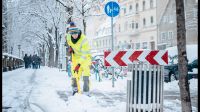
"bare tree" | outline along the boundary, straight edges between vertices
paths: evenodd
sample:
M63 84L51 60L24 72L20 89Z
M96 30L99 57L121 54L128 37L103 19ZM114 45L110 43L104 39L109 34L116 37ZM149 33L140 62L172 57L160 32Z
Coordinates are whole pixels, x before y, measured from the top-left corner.
M68 21L68 15L65 15L71 10L65 10L65 8L61 6L60 6L58 2L54 0L54 1L39 0L37 1L30 0L24 1L20 0L18 3L18 7L16 8L17 12L17 16L15 20L15 27L19 29L18 33L22 39L21 39L25 45L27 41L32 41L32 38L34 38L34 42L32 44L35 50L39 53L40 49L48 49L46 50L42 50L40 51L44 52L49 55L48 58L48 66L55 67L59 66L58 65L59 50L61 38L65 32L65 25L67 19ZM39 54L43 54L45 53L41 53Z
M78 19L82 21L83 29L83 33L86 34L86 30L87 26L86 21L87 17L93 16L92 15L92 9L94 9L99 6L99 1L97 0L71 0L73 4L74 9L74 13L73 14L72 19Z
M82 22L83 28L83 33L86 34L86 30L87 26L86 21L87 18L93 16L97 16L99 15L95 15L91 14L93 13L92 11L98 7L99 9L101 2L98 0L68 0L68 4L72 4L70 5L64 5L67 3L65 3L61 0L55 0L58 2L63 5L66 9L67 12L69 12L68 14L70 17L68 21L69 22L75 20L80 20Z
M179 81L180 93L182 109L182 112L192 112L191 103L190 93L188 79L187 75L188 71L187 67L188 61L187 63L186 46L186 37L185 20L184 4L184 0L175 0L176 2L176 9L177 31L177 38L178 56L178 67Z

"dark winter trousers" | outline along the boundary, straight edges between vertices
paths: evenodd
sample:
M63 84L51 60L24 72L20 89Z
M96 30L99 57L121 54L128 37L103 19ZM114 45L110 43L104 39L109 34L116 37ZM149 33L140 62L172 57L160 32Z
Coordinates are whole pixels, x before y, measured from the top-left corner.
M83 76L83 82L84 80L83 88L83 92L89 92L89 76ZM77 91L77 87L76 78L72 78L72 85L73 91Z

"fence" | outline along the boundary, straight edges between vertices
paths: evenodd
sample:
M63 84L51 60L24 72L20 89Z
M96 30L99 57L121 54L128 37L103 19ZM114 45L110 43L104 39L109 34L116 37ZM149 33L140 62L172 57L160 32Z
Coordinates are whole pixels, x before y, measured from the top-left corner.
M158 65L152 65L141 63L139 64L129 64L128 66L128 70L130 74L131 72L131 80L128 80L127 83L127 101L126 112L163 112L163 76L164 66Z
M22 61L24 60L15 56L10 55L6 53L3 53L2 58L2 72L10 71L24 66L23 64L24 62Z

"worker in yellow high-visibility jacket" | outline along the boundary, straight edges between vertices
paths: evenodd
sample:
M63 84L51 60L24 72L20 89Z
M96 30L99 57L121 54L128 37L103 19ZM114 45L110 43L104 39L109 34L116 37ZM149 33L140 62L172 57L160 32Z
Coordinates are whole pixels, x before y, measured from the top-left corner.
M80 92L80 83L79 81L81 76L83 76L83 93L87 95L89 95L89 79L90 75L91 57L90 48L89 43L86 37L81 31L78 27L77 28L74 22L70 22L70 26L68 27L68 31L66 36L66 40L68 44L69 48L68 47L68 51L71 55L72 61L71 73L72 71L72 83L73 95L78 92L79 94Z

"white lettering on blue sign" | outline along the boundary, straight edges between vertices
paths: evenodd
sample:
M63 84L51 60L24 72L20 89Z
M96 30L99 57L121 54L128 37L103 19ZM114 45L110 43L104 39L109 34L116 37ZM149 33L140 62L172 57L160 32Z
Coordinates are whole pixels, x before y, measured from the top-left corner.
M120 9L119 5L115 2L108 2L105 7L105 11L108 16L113 17L117 16L119 13Z

